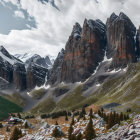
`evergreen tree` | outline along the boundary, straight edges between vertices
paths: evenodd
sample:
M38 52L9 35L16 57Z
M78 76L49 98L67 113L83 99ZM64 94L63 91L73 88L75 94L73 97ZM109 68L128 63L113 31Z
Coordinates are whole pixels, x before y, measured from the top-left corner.
M95 130L93 128L93 124L91 116L90 119L85 131L85 138L86 140L90 140L96 137Z
M53 131L52 136L55 137L60 137L61 135L57 127L55 127L55 129Z
M127 120L127 117L124 113L124 120Z
M56 121L55 125L58 125L58 122Z
M75 134L73 134L72 133L71 138L70 140L77 140Z
M92 117L93 119L93 111L91 107L89 115L91 119Z
M0 128L3 128L3 126L1 122L0 124Z
M18 119L19 117L21 120L21 115L18 111L17 117L18 115Z
M68 132L68 138L69 140L73 140L72 137L73 129L72 124L71 122Z
M101 112L102 111L98 110L98 114L101 118Z
M86 119L84 114L83 120L87 120Z
M127 121L129 118L129 114L127 114Z
M104 111L103 107L102 109L101 107L101 117L103 117Z
M74 122L74 117L73 115L71 124L74 125L75 121Z
M79 122L80 118L80 114L78 118L77 117L77 122Z
M118 113L117 112L115 120L115 124L119 124L120 126L120 118Z
M24 126L26 130L28 127L29 127L27 121L26 121Z
M83 112L80 112L79 118L80 117L81 119L84 115Z
M113 116L112 112L111 112L108 117L107 125L106 128L109 129L113 126L113 120L114 122L113 117Z
M83 107L82 110L82 114L85 115L86 115L85 107Z
M81 131L76 138L76 140L82 140L82 136Z
M21 130L16 127L15 127L12 134L11 135L10 140L17 140L22 137L22 133Z
M68 121L68 116L66 112L65 122L66 121Z
M123 113L121 111L120 117L120 121L123 121L124 119Z
M8 132L10 132L10 130L8 126L6 128L7 133Z

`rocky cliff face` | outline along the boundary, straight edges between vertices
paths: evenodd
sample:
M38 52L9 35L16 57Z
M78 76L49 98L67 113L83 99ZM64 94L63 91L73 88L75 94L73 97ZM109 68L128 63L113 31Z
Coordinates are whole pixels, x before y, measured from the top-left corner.
M55 61L54 62L53 68L49 70L47 79L48 79L47 83L52 85L56 83L59 83L61 80L61 76L62 72L61 74L62 68L62 64L64 60L65 51L63 48L60 53L59 51L59 53Z
M36 86L40 86L44 84L45 82L45 78L48 71L48 70L49 69L45 68L46 62L44 57L44 59L41 57L37 55L28 60L28 65L26 62L27 67L27 71L25 68L25 64L21 61L10 54L8 52L3 46L0 46L0 89L4 89L8 87L9 86L14 89L21 90L25 90L26 88L31 89L35 87ZM44 66L41 66L42 65Z
M104 24L99 20L93 21L95 20L89 20L85 19L84 24L82 29L78 23L77 22L73 28L73 30L71 35L69 38L65 48L66 50L65 57L64 55L64 60L62 66L61 77L61 81L70 82L84 81L85 80L92 74L98 65L103 59L106 45L106 28Z
M0 77L1 77L7 81L10 82L14 81L13 80L13 65L12 67L13 61L14 61L12 57L8 52L3 46L0 46Z
M6 81L11 82L13 81L13 68L11 64L6 61L4 61L4 60L0 55L0 77L4 78Z
M122 68L127 66L127 64L134 62L136 62L135 42L134 38L136 33L136 29L132 22L131 21L124 13L120 13L120 15L118 16L113 13L109 19L107 21L107 44L108 42L107 49L107 57L109 58L113 58L112 65L111 63L110 69L118 68Z
M44 84L45 82L45 78L48 70L47 69L36 64L32 62L33 63L30 63L27 69L26 80L27 78L27 89L31 89L35 87L36 86L40 86Z
M22 63L15 63L13 66L14 70L13 71L13 77L14 83L17 89L21 90L25 90L26 88L26 74L25 65Z

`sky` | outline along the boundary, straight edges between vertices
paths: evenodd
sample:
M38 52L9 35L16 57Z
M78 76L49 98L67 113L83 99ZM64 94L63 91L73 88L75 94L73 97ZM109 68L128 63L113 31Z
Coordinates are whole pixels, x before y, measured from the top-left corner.
M107 18L114 12L117 14L123 12L128 15L137 28L139 27L140 23L140 0L135 1L133 0L0 0L0 45L2 45L12 54L21 54L28 53L39 54L43 56L47 55L56 56L61 49L61 48L65 48L65 45L71 33L73 26L78 21L82 27L85 18L94 20L99 19L106 23Z

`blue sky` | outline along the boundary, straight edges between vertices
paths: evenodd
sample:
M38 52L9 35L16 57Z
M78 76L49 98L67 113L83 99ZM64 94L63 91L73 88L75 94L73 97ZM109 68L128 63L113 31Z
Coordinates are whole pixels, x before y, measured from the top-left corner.
M7 50L14 54L21 53L19 54L28 53L34 53L42 55L42 56L47 55L55 55L63 48L64 48L69 36L71 33L73 26L75 22L79 22L82 26L85 18L90 19L101 19L105 24L107 18L114 12L118 15L121 11L128 15L137 28L139 27L140 23L140 1L128 0L19 0L4 0L0 0L0 45L4 45Z
M0 25L0 33L3 34L9 34L10 31L14 29L15 31L15 29L18 30L29 29L31 27L35 27L35 22L34 18L30 18L30 19L29 21L29 16L27 12L25 10L21 10L21 18L19 13L19 17L18 15L18 11L17 13L18 9L17 6L14 5L9 2L8 4L7 2L4 6L4 3L0 3L0 20L1 18Z

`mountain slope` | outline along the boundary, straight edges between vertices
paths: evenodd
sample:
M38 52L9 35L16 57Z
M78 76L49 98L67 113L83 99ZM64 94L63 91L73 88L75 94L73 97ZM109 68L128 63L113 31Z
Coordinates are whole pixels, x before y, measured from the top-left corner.
M140 88L139 84L140 78L140 63L136 63L138 64L132 64L128 67L128 71L124 73L122 74L124 75L118 75L107 80L98 87L98 89L90 93L92 94L86 97L84 95L85 91L83 91L83 86L84 88L85 83L82 83L71 91L72 92L67 93L59 100L55 102L55 97L52 98L48 97L41 102L35 107L32 110L32 112L34 112L38 111L38 113L45 113L57 111L62 110L69 110L73 109L80 108L85 105L88 104L105 105L103 104L116 103L121 104L117 109L121 111L124 110L126 110L128 108L132 108L133 111L139 112L140 102ZM47 108L42 108L45 106L50 106L50 102L46 102L49 100L47 99L51 99L51 106L52 108L48 110ZM67 83L65 86L67 85L68 87Z
M22 108L17 105L14 103L0 96L0 120L7 118L9 115L9 113L22 112Z

